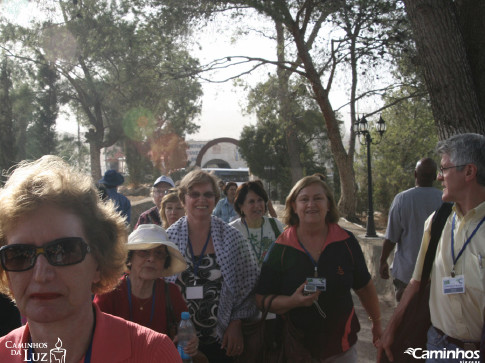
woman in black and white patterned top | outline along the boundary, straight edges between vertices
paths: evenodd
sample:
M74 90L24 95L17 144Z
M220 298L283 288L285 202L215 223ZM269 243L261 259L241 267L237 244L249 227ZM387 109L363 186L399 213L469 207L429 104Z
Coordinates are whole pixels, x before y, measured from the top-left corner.
M227 224L217 217L210 215L220 196L220 192L215 177L201 170L195 170L186 175L182 180L179 187L179 197L186 210L186 216L181 218L167 230L170 240L175 243L186 260L188 268L176 278L176 283L180 286L186 301L199 337L199 348L208 358L210 362L231 362L234 356L241 354L244 348L241 327L241 319L251 318L258 314L252 291L259 274L257 259L249 244L239 231Z

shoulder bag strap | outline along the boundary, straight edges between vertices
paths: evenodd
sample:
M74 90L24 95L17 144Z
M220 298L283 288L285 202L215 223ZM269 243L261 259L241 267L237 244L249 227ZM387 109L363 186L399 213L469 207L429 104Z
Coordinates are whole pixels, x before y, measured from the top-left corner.
M433 217L431 228L431 235L430 240L427 251L425 257L421 278L421 282L419 292L421 294L423 293L428 280L430 276L437 248L443 229L447 219L450 214L452 209L453 203L446 203L445 201L435 213Z
M164 285L165 299L166 311L167 333L168 336L173 340L176 334L177 328L177 320L174 313L169 290L169 283L165 281L163 281Z
M260 321L265 321L268 313L270 312L270 310L273 300L279 295L266 295L263 297L262 304L262 315ZM269 299L269 301L267 306L265 306L265 302L268 297Z
M274 219L274 218L271 217L269 218L268 219L275 235L276 240L277 239L281 233Z

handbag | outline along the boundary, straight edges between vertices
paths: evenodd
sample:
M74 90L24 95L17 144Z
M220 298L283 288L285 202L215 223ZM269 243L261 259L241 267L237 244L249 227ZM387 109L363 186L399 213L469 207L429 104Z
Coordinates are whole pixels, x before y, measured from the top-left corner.
M241 325L244 341L244 352L236 358L236 362L241 363L283 363L282 344L282 337L283 327L281 318L271 319L266 319L270 309L272 302L277 295L263 296L263 309L261 319L254 321L243 320ZM265 307L265 301L269 296L269 303Z
M395 331L394 341L391 346L391 350L394 358L394 362L401 363L414 362L415 360L412 355L404 353L407 348L417 348L426 349L427 333L431 325L429 304L430 290L430 283L429 279L439 240L444 226L452 208L453 203L443 203L433 216L430 241L426 252L421 279L420 287L418 293L414 295L405 309L401 322ZM381 363L387 363L389 361L385 353L381 356Z

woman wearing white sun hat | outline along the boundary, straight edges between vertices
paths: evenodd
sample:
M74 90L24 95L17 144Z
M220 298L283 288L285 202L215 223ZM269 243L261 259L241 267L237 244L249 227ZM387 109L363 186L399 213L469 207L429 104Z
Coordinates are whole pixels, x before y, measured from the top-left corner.
M168 335L173 339L183 311L188 311L187 306L177 286L172 283L165 282L163 277L170 276L178 274L186 269L186 263L175 244L169 241L166 232L162 227L152 224L144 224L129 235L127 246L128 251L127 266L129 270L121 279L118 287L111 292L103 295L96 295L94 301L102 311L132 321ZM192 356L197 354L198 339L196 338L187 345L186 352Z

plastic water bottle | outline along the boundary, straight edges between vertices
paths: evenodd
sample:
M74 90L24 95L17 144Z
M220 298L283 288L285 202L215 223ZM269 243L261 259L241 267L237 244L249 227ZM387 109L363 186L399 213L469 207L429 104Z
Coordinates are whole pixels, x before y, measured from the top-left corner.
M184 352L184 349L187 344L196 334L195 329L191 321L189 312L181 312L181 320L179 324L178 331L178 344L177 348L180 355L184 363L192 363L192 358Z

